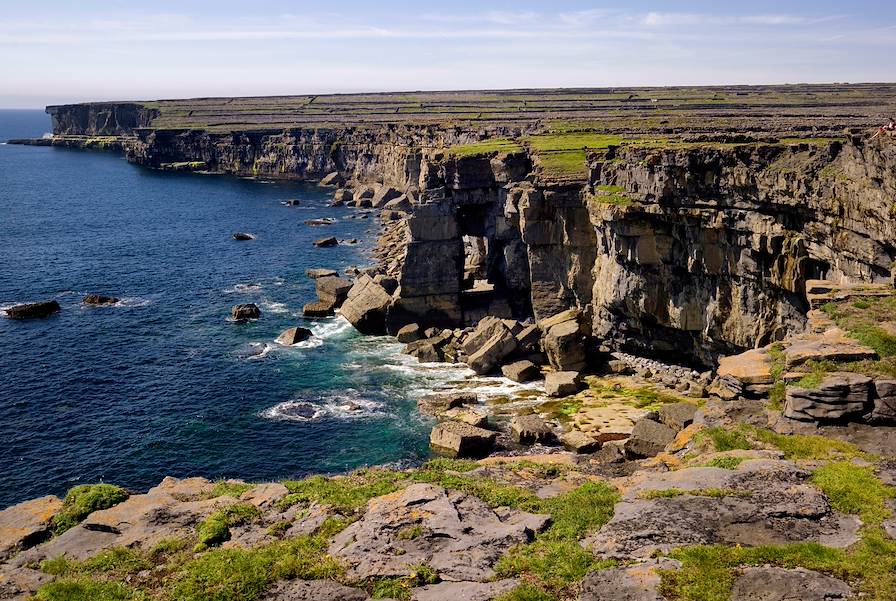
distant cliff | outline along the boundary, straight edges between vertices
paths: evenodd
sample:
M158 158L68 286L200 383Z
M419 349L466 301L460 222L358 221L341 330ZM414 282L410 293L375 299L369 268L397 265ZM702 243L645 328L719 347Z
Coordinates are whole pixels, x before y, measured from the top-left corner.
M159 110L136 103L124 103L103 102L70 105L48 106L45 111L52 117L54 135L113 136L132 135L135 129L149 127L155 117L159 116Z

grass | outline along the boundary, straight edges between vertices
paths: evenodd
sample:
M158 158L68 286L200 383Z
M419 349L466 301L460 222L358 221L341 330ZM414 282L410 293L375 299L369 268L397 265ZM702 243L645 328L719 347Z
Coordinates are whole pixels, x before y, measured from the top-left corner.
M107 509L129 498L129 493L123 488L108 484L91 484L89 485L79 485L70 489L63 500L63 506L60 512L53 518L53 530L55 534L59 535L78 524L94 511Z
M646 499L671 498L682 496L702 496L714 498L722 498L732 496L736 496L740 497L751 496L747 493L731 489L709 488L686 490L675 488L657 489L644 491L639 494L639 498Z
M430 584L435 584L441 581L440 577L431 567L424 565L417 565L412 567L408 576L403 578L384 578L371 580L365 585L372 599L396 599L405 601L411 598L413 588Z
M615 562L601 561L580 545L579 541L588 534L597 530L612 518L614 505L619 501L619 494L615 489L603 483L587 483L572 491L553 498L533 501L526 509L530 511L551 514L553 524L532 543L515 547L496 564L496 572L504 577L523 576L538 583L538 590L558 593L566 589L590 572L612 566Z
M358 472L349 476L329 478L325 476L312 476L300 481L288 481L282 482L290 492L280 503L281 508L285 508L297 503L313 501L325 505L330 505L338 512L346 514L355 513L365 506L369 499L394 492L397 488L393 472L371 470L364 472Z
M822 460L840 458L871 458L851 443L817 435L788 435L778 434L770 430L754 427L742 426L747 432L759 442L772 446L783 452L786 459L799 460Z
M234 498L238 498L244 493L254 488L254 484L230 481L218 481L214 486L210 494L210 498L216 498L222 496L229 496Z
M721 427L711 427L701 431L696 435L701 438L708 438L716 451L721 452L735 450L750 450L756 447L747 438L746 433L738 429L729 430Z
M849 335L865 345L871 348L882 358L896 357L896 337L881 328L879 324L888 321L896 321L896 295L886 297L861 297L851 301L831 302L826 303L820 308L832 318L838 326L847 331Z
M556 597L543 589L532 584L524 583L513 589L496 597L494 601L555 601Z
M448 154L453 157L458 158L474 157L479 156L485 157L501 153L505 153L522 152L523 148L518 142L504 138L495 139L454 146L448 149Z
M135 591L126 585L118 582L96 581L83 577L81 578L63 578L47 584L41 587L33 598L38 601L138 601L149 600L145 594Z
M742 457L726 456L713 458L704 465L707 467L715 467L723 469L734 470L746 459Z
M824 492L833 508L844 513L858 515L865 526L878 526L892 513L885 503L896 496L896 490L886 486L875 476L872 468L855 465L847 461L829 463L819 468L813 473L812 482Z
M337 562L326 554L327 540L332 533L331 528L324 528L322 532L312 536L304 536L251 549L218 549L210 551L188 562L172 575L169 587L169 596L172 601L254 601L276 580L297 578L302 579L338 579L342 573L342 568Z
M73 576L103 574L120 578L151 568L153 564L148 558L133 549L121 547L117 547L102 552L95 556L83 561L75 561L64 555L41 562L40 569L45 573L57 576Z
M231 535L230 528L247 523L261 516L261 511L253 505L247 504L236 504L227 506L213 513L197 525L197 530L199 542L195 550L202 551L212 546L216 546L230 539Z

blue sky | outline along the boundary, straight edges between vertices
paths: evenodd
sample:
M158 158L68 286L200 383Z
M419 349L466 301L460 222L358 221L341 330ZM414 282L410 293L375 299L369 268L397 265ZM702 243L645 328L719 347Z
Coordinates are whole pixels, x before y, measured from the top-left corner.
M373 2L198 1L0 0L0 107L39 107L51 103L87 100L483 88L811 82L896 80L896 8L891 1L692 1L516 2L458 1L436 3L381 0Z

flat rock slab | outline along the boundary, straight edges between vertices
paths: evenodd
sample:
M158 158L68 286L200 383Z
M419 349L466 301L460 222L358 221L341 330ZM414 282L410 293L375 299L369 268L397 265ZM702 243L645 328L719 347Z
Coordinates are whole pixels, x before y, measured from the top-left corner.
M345 586L339 583L328 580L315 580L311 581L291 580L276 584L273 588L260 598L259 601L365 601L370 598L364 590Z
M430 437L430 443L434 450L442 454L460 458L467 457L482 457L490 453L497 437L497 433L462 422L448 421L435 426L432 431Z
M721 376L731 376L745 384L772 384L774 379L771 373L771 359L766 349L752 349L740 354L720 358L717 374Z
M678 562L670 560L660 560L624 567L607 569L589 574L583 581L579 601L667 601L666 597L660 594L659 590L661 578L658 569L675 569L679 567Z
M793 569L786 569L775 567L748 567L743 569L740 577L735 581L732 592L731 601L844 601L853 598L853 592L849 585L838 579L813 571L801 568Z
M515 588L520 582L515 579L505 579L493 582L443 582L414 589L411 596L412 601L491 601L497 597Z
M814 541L828 546L843 548L857 541L860 523L857 518L832 511L824 494L809 482L810 473L787 461L752 460L743 462L736 471L717 468L690 468L669 472L638 475L619 484L624 490L624 500L616 505L614 518L586 542L589 548L602 556L629 559L649 558L656 550L663 552L682 546L701 544L722 544L750 546ZM686 493L675 496L650 498L649 491L675 489ZM711 488L725 491L725 497L702 495L700 491Z
M0 511L0 561L7 559L18 552L31 547L43 541L51 536L50 528L52 519L62 507L62 501L56 496L46 496L17 504Z
M785 351L786 363L788 368L800 365L810 360L839 362L858 361L877 358L877 353L872 349L847 336L841 328L832 328L821 334L804 334L792 340L789 346Z
M478 498L429 484L415 484L401 491L371 500L363 517L335 536L328 550L331 555L347 564L347 575L352 579L407 576L414 566L424 564L435 570L444 581L486 582L496 577L493 566L512 546L528 542L549 523L549 517L505 508L492 509Z

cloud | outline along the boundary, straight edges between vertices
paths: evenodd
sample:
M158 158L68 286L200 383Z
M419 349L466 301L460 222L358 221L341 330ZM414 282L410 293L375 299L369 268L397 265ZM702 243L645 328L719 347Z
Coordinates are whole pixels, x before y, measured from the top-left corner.
M643 24L650 27L685 26L712 25L735 25L739 24L777 26L806 24L814 21L806 17L786 14L770 14L731 16L726 16L707 13L647 12L642 19Z

